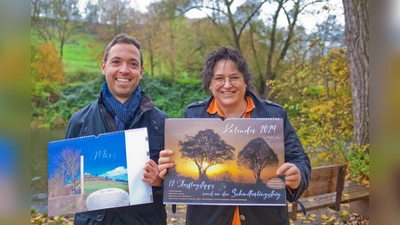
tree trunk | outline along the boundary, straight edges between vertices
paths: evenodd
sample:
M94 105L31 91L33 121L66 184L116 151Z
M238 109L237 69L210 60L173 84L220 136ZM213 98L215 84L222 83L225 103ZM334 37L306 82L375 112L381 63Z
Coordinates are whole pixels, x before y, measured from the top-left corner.
M283 47L280 55L276 65L278 66L281 61L283 61L286 54L292 41L293 36L295 27L297 22L298 16L300 13L300 0L296 1L298 2L295 2L293 17L293 21L290 21L290 19L289 15L287 15L289 27L288 25L288 34ZM286 13L286 10L285 11Z
M249 22L250 27L250 31L249 33L250 37L249 37L252 51L256 65L256 67L258 75L257 80L259 84L258 93L264 93L265 85L265 80L263 76L263 74L261 70L261 67L258 60L257 51L254 43L254 39L256 39L252 36L254 36L253 32L255 28L254 27L251 22L250 24ZM255 89L257 89L256 87Z
M147 38L148 47L149 53L150 67L150 71L151 77L154 77L154 66L155 68L154 61L154 55L152 42L150 38ZM144 66L143 64L142 66Z
M229 24L232 34L234 48L235 48L239 51L241 51L240 43L239 41L239 37L236 30L235 23L233 17L233 15L230 8L233 1L229 1L225 0L225 4L227 8L227 14L229 22Z
M354 143L362 146L369 143L369 106L368 102L369 96L368 92L369 90L369 54L368 50L369 36L369 27L368 0L343 0L345 19L345 30L348 53L348 59L351 83L353 107L354 129Z
M275 78L272 71L272 63L273 55L275 50L276 40L275 41L276 35L276 30L278 17L281 9L282 9L283 5L283 1L279 1L279 4L277 9L273 17L273 24L271 33L270 38L270 47L267 60L266 71L266 81L264 91L262 94L261 92L262 98L269 98L270 86L268 83L269 80L274 80Z

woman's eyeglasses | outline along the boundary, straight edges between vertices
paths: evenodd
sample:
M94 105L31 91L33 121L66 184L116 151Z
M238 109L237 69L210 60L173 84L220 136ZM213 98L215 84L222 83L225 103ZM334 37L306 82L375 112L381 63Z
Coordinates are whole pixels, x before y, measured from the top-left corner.
M239 85L242 81L242 76L235 75L235 76L228 77L220 76L216 76L212 78L215 85L219 86L223 86L228 79L230 83L233 86Z

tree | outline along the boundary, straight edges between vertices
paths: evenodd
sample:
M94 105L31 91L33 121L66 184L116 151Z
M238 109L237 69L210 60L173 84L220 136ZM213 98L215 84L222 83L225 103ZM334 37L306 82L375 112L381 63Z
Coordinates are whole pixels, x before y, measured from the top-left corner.
M315 39L314 39L320 47L318 50L320 51L319 55L321 56L329 54L328 53L329 49L333 47L338 48L345 48L344 43L345 45L344 38L344 26L340 24L338 24L336 19L336 15L329 15L326 21L316 25L317 30L315 34Z
M205 13L212 22L218 28L220 35L224 36L225 39L230 42L233 47L241 51L240 39L242 34L244 30L252 20L258 16L261 8L268 0L261 0L247 1L238 6L234 9L234 4L235 0L220 0L204 1L190 0L188 1L182 1L181 5L177 4L177 9L183 14L188 12L191 10L199 10Z
M242 53L245 55L251 69L252 67L253 74L255 78L255 84L254 82L256 94L263 93L265 88L265 63L268 50L266 34L268 29L265 27L263 21L255 20L249 23L249 30L245 32L242 41L243 46Z
M364 146L369 144L369 82L369 51L368 47L369 39L369 13L368 0L361 0L357 1L351 0L343 0L345 20L345 32L348 51L347 55L350 73L353 105L354 131L354 144Z
M201 24L196 20L192 20L180 15L176 16L176 8L174 8L174 4L170 5L171 1L167 2L159 2L150 4L148 8L148 13L142 17L142 32L137 36L141 36L141 43L144 43L143 47L147 50L148 60L151 76L155 74L172 77L173 79L183 77L197 76L201 70L201 63L205 54L200 54L204 46L204 36L208 37L208 33L216 33L208 27L201 34L199 28ZM207 39L210 44L211 40Z
M207 179L207 169L214 165L221 164L229 160L232 160L234 156L233 152L235 150L233 146L229 145L216 133L211 129L207 129L198 132L194 137L186 136L187 140L186 142L179 141L179 146L182 146L181 151L183 158L188 158L193 160L196 165L198 169L200 178Z
M314 166L320 165L344 163L347 143L350 142L353 132L352 108L350 80L346 56L346 51L342 49L331 48L328 55L321 58L317 64L309 63L300 63L287 70L280 79L280 81L273 82L272 94L281 102L285 102L285 107L293 124L296 124L297 133Z
M78 5L79 0L53 0L53 9L54 11L57 30L57 35L60 47L60 60L63 56L64 45L74 31L78 28L79 24L78 20L80 15Z
M31 58L31 76L33 84L40 82L53 82L61 84L65 81L65 76L64 67L60 59L57 57L58 53L55 47L52 42L47 41L43 43L35 45L35 44L32 45Z
M32 44L31 47L31 108L32 118L34 118L42 123L46 123L50 122L51 115L49 115L49 111L53 104L59 100L59 86L65 83L65 76L64 67L58 56L58 52L53 43L48 41L40 44Z
M52 17L51 7L51 3L50 1L42 0L31 0L31 23L35 26L37 34L45 41L50 41L54 38L54 33L53 29L54 27Z
M263 138L259 137L250 141L243 149L243 150L239 152L237 160L239 166L242 166L252 171L257 184L262 183L261 176L262 170L267 167L271 166L277 166L279 162L277 155Z
M286 0L276 0L278 4L276 9L272 18L272 25L270 37L270 47L266 64L266 89L263 85L259 93L265 98L269 98L271 86L270 85L270 81L276 79L277 71L284 59L291 44L294 36L295 27L296 27L299 15L310 5L320 2L320 0L310 1L312 2L306 2L298 0L292 0L293 5L291 9L287 6L290 1ZM279 55L273 64L276 46L277 46L276 40L277 38L277 27L278 19L282 9L284 13L288 24L287 29L287 33L284 41L281 48L279 50Z
M102 36L104 40L111 40L115 36L120 33L130 33L126 31L126 29L130 21L129 14L130 7L129 6L130 0L101 0L97 3L100 4L101 10L100 15L100 23L108 24L107 29L103 30Z
M85 18L86 22L91 23L98 23L100 18L100 5L93 2L93 0L88 0L85 9L85 14L86 14Z
M266 71L266 87L271 87L267 84L269 80L273 80L275 79L275 75L273 75L272 68L272 62L275 49L276 41L275 43L276 35L277 23L278 17L282 8L283 8L283 4L287 1L281 0L279 1L278 2L278 6L273 16L272 27L270 37L270 46L266 65L267 70ZM268 96L269 89L265 89L262 85L261 87L262 88L261 92L264 97Z
M75 150L70 148L66 148L58 155L54 157L54 162L58 167L66 176L65 178L71 180L71 184L72 184L74 188L75 186L76 177L79 171L80 163L80 157L81 151L79 150Z
M79 24L80 15L78 5L79 0L31 0L31 14L32 22L36 28L38 33L44 41L53 41L53 39L57 39L59 43L60 52L60 60L63 56L63 51L64 45L74 31L78 28Z
M158 63L157 56L157 52L159 52L159 45L157 41L159 33L160 28L163 24L163 20L160 17L155 3L151 3L148 9L148 13L143 15L144 19L144 24L141 28L137 36L140 39L144 49L148 50L148 57L147 68L150 68L150 74L153 78L155 75L155 68L159 62Z
M68 188L66 188L65 183L66 178L64 173L63 172L60 168L56 168L52 173L50 178L48 181L49 196L47 197L52 198L62 196L66 196L70 194L70 189Z

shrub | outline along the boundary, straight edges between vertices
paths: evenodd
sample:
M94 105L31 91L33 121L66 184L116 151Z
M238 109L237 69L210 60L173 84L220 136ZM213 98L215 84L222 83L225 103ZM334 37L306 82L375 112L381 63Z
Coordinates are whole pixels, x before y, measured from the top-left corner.
M347 165L348 175L349 179L355 182L366 184L369 184L369 154L367 150L369 147L369 145L363 146L355 145L351 145L350 150L347 155Z

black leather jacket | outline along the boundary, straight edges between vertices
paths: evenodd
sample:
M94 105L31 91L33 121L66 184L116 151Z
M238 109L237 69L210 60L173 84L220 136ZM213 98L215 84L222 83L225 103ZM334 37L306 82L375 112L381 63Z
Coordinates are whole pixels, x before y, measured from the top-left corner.
M285 156L285 162L293 163L300 169L302 179L299 186L296 190L292 190L292 194L287 190L286 195L288 201L292 202L298 199L307 188L309 183L311 172L311 167L309 159L307 155L304 151L299 139L288 119L287 114L283 107L273 102L260 99L247 90L246 95L251 97L255 105L255 109L251 113L252 118L284 118L284 134ZM231 225L233 218L235 206L221 206L199 205L187 205L186 225ZM263 224L274 225L282 224L286 225L290 225L287 206L239 206L240 217L242 225L259 225ZM184 115L185 118L219 118L218 114L210 115L207 110L211 102L211 97L203 101L200 101L189 104L185 110Z
M153 203L124 207L78 213L75 214L74 224L79 224L92 225L109 224L124 225L128 224L153 225L166 224L166 212L163 203L162 188L158 187L153 187ZM98 99L80 110L73 114L69 122L66 133L65 138L71 138L90 135L97 135L103 133L113 132L118 130L115 122L108 112L106 111L100 94ZM130 126L129 129L147 127L149 139L150 157L158 164L159 153L164 147L164 126L165 118L169 118L166 114L154 106L153 101L143 91L140 105Z

